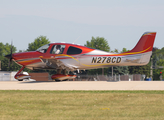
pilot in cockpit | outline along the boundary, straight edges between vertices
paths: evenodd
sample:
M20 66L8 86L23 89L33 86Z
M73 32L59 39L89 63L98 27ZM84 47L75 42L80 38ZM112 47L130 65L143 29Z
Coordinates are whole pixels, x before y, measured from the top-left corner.
M60 53L61 45L57 45L56 47L56 51L55 54L59 54Z

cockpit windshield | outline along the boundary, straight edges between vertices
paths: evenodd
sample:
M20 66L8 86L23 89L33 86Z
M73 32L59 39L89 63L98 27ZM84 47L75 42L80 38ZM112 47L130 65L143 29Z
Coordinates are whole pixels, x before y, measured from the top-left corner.
M38 51L42 53L46 53L47 49L49 48L49 44L47 44L37 49L36 51Z

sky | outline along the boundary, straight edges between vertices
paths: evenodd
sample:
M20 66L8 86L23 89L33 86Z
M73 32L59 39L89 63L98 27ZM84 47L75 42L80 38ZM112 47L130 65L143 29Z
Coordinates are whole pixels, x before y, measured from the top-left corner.
M34 40L38 37L42 35L47 37L50 42L63 42L74 43L83 45L86 44L86 41L90 41L92 37L103 37L107 40L109 45L112 50L118 49L120 51L124 48L131 49L134 47L144 32L150 31L151 32L157 32L156 38L154 46L160 49L164 46L164 0L0 0L0 42L4 43L4 44L13 42L13 44L17 49L17 51L21 50L25 50L28 48L28 44L35 41Z

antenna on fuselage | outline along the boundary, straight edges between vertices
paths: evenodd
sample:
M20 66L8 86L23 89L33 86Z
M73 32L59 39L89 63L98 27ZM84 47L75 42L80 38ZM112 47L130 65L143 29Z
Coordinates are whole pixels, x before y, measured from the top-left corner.
M72 43L74 44L80 37L80 36Z

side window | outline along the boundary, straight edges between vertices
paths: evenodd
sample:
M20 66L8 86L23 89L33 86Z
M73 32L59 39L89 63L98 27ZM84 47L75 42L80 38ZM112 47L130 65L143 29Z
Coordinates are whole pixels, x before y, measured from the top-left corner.
M54 45L51 50L50 53L51 54L62 54L64 52L65 46L66 45Z
M82 53L82 50L78 48L70 46L68 49L67 54L70 54L68 55L73 54L78 54Z

